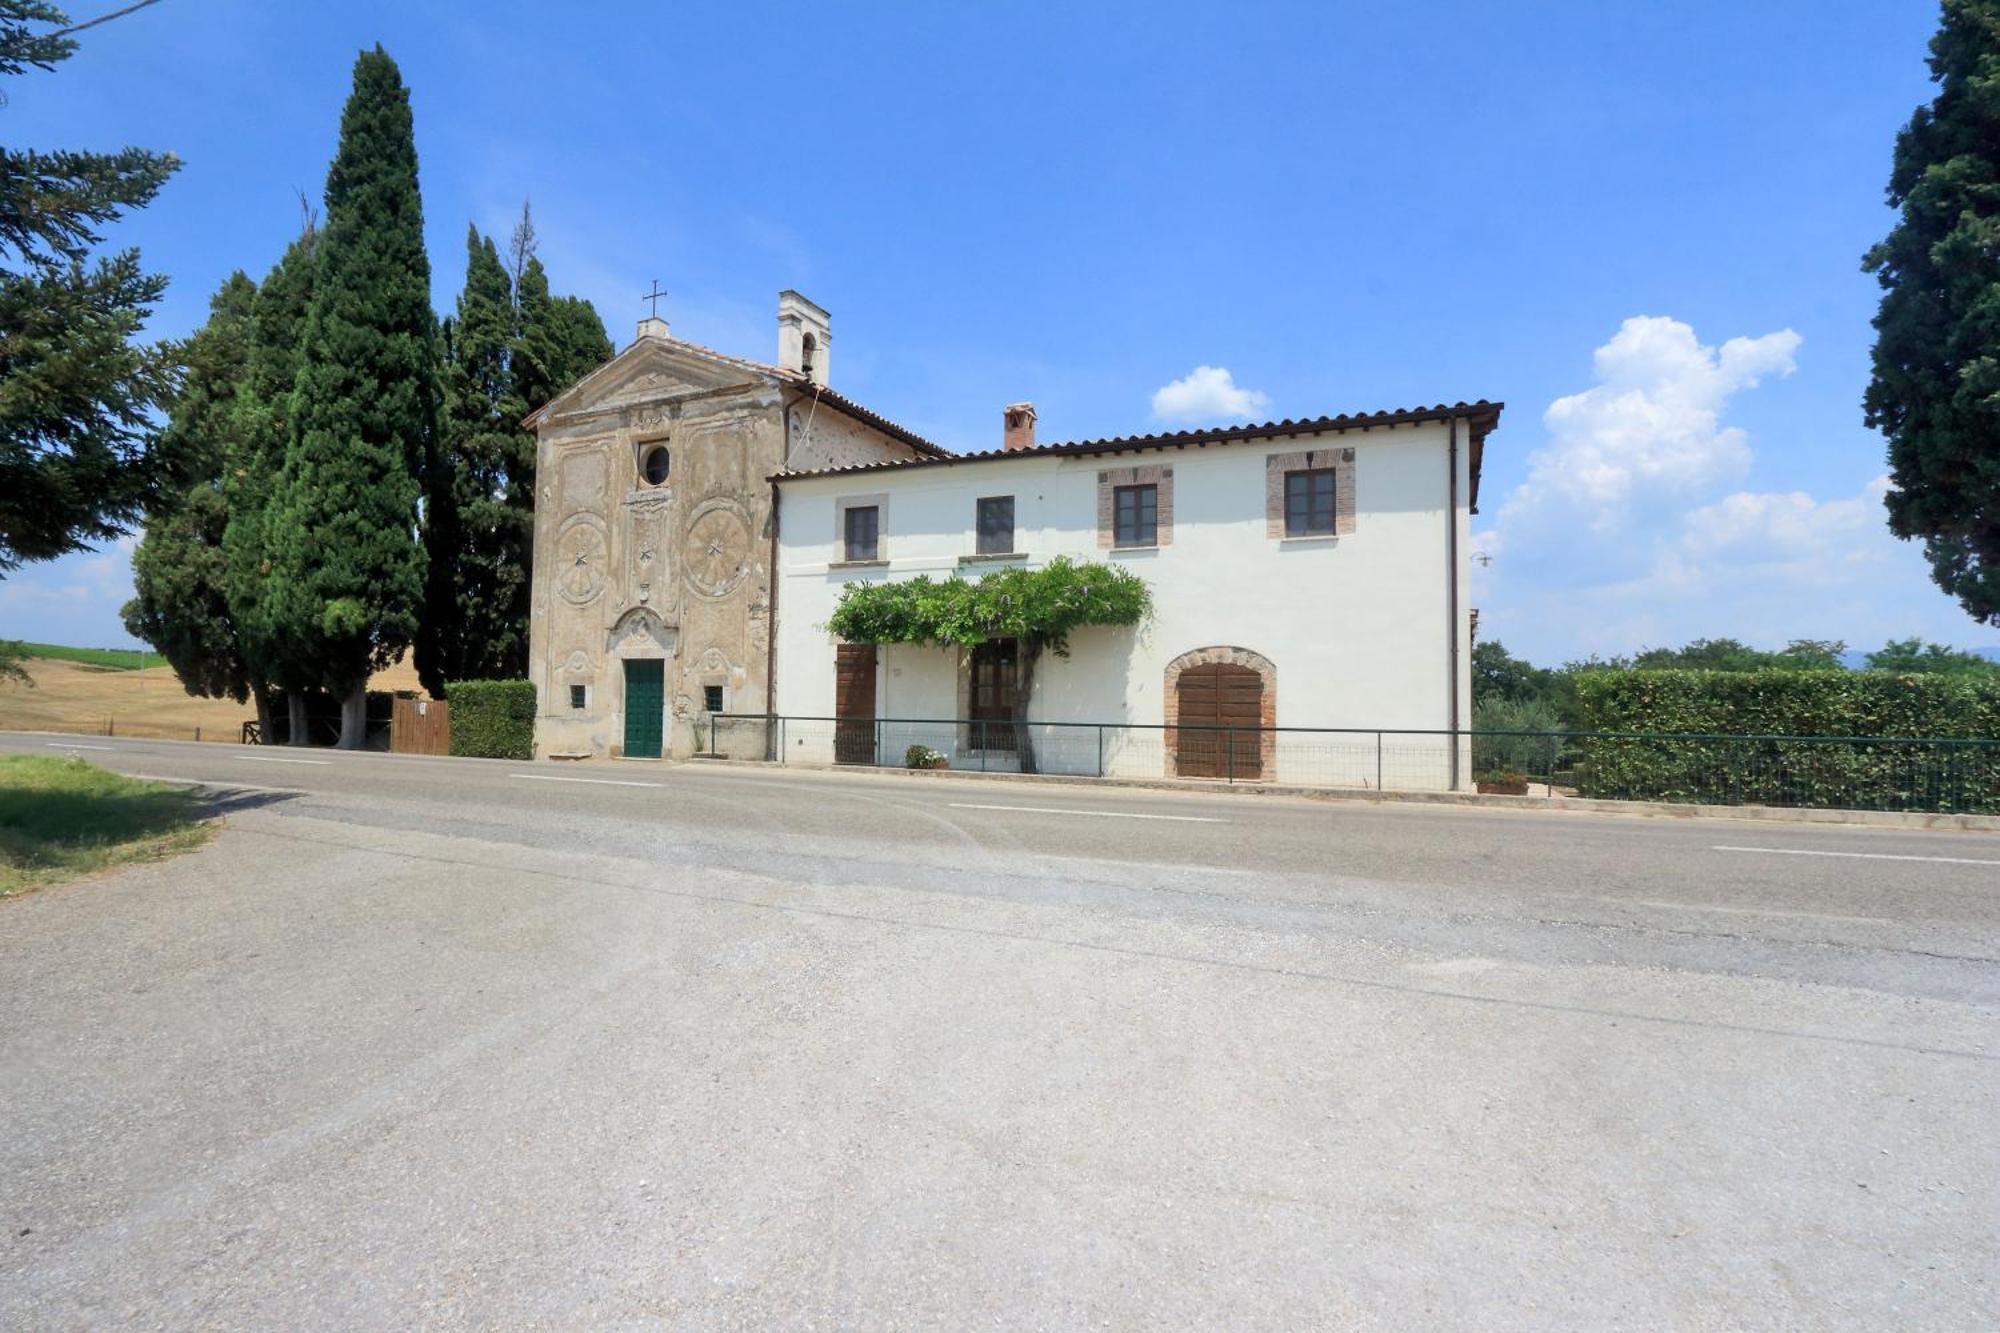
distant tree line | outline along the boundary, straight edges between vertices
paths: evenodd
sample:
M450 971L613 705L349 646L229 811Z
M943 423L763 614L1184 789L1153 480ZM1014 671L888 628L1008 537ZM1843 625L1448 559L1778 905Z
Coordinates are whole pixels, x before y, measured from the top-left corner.
M157 400L166 412L149 457L171 465L171 482L144 498L145 530L134 557L136 595L122 613L130 631L162 652L191 693L253 701L268 736L276 697L289 699L292 742L305 743L305 695L322 690L342 701L342 746L362 743L367 677L412 650L424 687L440 697L447 681L526 673L536 449L522 417L611 355L613 347L589 302L551 294L526 205L503 258L493 239L468 228L466 281L453 314L440 321L431 308L410 100L395 63L379 47L359 56L326 189L323 226L312 215L261 284L234 272L211 299L209 320L182 349L183 374Z
M1476 642L1472 655L1474 727L1481 730L1530 731L1573 730L1583 725L1576 684L1588 672L1621 673L1674 670L1744 673L1775 671L1846 671L1849 652L1845 642L1834 640L1795 640L1776 650L1758 649L1732 638L1702 638L1678 648L1649 648L1631 655L1577 659L1555 668L1542 667L1512 655L1497 639ZM1865 670L1907 674L2000 675L2000 663L1979 654L1913 638L1891 642L1864 657Z

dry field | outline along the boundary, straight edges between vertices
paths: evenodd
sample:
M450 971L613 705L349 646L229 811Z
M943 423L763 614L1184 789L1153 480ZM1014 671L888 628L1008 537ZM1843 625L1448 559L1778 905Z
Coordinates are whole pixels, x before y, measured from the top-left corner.
M30 730L102 735L108 726L118 735L233 741L240 735L241 722L256 716L251 705L189 696L169 667L157 666L142 671L99 668L56 659L36 658L26 664L35 686L0 683L0 730ZM371 679L371 690L416 690L416 672L406 659Z

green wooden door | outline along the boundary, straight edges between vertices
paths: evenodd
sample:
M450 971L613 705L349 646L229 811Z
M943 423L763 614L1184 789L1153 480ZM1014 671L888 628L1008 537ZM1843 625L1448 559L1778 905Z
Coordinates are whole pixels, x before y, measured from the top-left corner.
M664 662L657 659L633 659L624 661L624 755L629 758L657 758L661 757L664 702Z

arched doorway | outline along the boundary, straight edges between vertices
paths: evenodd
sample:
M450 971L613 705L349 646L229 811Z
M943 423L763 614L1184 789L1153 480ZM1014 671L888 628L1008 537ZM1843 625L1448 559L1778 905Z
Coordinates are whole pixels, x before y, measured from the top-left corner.
M1224 778L1232 781L1261 780L1271 772L1274 748L1275 670L1269 660L1244 648L1214 647L1185 654L1167 667L1165 696L1168 752L1172 774L1184 777Z

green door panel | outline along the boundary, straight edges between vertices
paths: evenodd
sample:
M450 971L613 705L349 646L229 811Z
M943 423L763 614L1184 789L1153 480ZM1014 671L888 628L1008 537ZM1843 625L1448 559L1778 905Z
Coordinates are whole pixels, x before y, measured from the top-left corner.
M624 755L629 758L657 758L661 757L664 702L664 663L660 660L633 659L624 661Z

